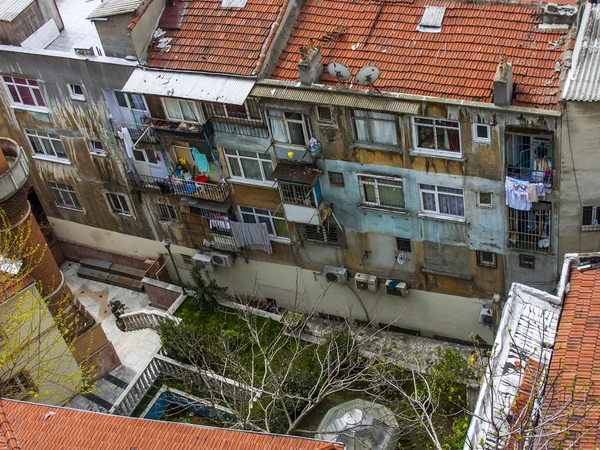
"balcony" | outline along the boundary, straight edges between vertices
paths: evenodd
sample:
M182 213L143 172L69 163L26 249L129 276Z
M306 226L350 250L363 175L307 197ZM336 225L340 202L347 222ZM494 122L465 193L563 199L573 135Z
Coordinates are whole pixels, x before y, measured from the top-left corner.
M544 183L548 189L553 186L554 161L553 141L550 135L541 136L537 135L513 134L506 134L506 155L507 167L506 172L508 176L531 182Z
M203 183L190 180L184 180L177 178L162 178L130 173L128 176L129 180L133 185L136 190L153 194L194 197L195 198L217 202L224 202L228 197L230 193L230 185L222 183Z
M530 211L522 211L509 208L509 236L508 247L515 249L538 253L550 253L551 245L551 205L548 203L535 203Z
M207 248L220 251L237 252L238 249L232 234L230 225L230 221L235 219L232 206L229 204L212 205L195 199L185 198L180 200L180 204L182 215L184 225L189 233L192 241L197 248Z
M314 166L298 165L293 164L279 163L275 169L273 175L274 179L278 181L279 190L282 202L282 206L287 220L291 222L315 225L320 225L323 220L321 205L322 201L322 192L318 178L323 172Z
M207 117L213 122L214 131L219 132L266 139L270 137L270 133L264 121L262 114L257 105L256 101L248 99L244 105L236 105L217 103L209 103L205 104L205 110Z
M184 122L173 122L152 118L149 122L153 130L162 138L173 139L177 139L183 136L192 139L210 139L214 132L212 121L209 120L203 125Z

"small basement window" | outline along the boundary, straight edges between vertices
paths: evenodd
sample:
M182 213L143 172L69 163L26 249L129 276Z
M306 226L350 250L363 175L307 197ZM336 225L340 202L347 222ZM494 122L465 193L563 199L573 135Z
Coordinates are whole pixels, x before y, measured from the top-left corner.
M481 207L492 207L492 193L490 192L479 192L478 195L478 206Z
M535 269L535 258L534 256L526 255L519 255L519 266L523 268L534 269Z
M440 33L442 30L442 24L444 17L446 7L434 6L426 6L424 13L420 22L417 27L417 31L423 32L434 33Z
M473 124L473 138L475 142L484 143L490 143L490 129L489 125L485 124Z
M497 268L496 254L492 252L482 251L477 251L477 261L479 266L484 267Z
M318 118L319 122L325 122L329 123L333 122L331 111L330 107L324 106L317 106Z
M343 173L339 172L336 172L328 171L329 182L331 186L342 187L346 186L345 185L343 174Z
M397 250L401 252L405 252L410 253L411 251L411 243L410 239L396 237L396 240Z
M85 97L83 89L81 85L74 84L70 84L68 85L69 89L70 97L75 100L85 101Z

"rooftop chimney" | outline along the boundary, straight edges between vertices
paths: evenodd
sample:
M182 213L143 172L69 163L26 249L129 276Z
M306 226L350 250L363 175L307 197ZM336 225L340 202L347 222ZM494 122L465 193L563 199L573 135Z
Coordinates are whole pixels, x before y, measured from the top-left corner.
M543 24L548 25L568 25L573 24L576 18L578 9L577 6L571 5L562 5L560 6L555 3L548 3L542 7L543 13L542 12Z
M301 59L298 64L300 82L304 85L310 85L320 80L323 73L323 65L322 56L319 48L315 47L312 38L308 44L300 48Z
M513 84L513 78L512 65L506 62L506 58L503 54L494 77L493 84L493 103L497 106L508 106L512 104Z

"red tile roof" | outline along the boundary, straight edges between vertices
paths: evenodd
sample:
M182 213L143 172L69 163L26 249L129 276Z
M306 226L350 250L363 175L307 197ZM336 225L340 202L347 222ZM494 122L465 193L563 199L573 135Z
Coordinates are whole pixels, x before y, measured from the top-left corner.
M245 450L343 450L331 443L304 438L238 431L109 415L66 408L48 406L2 399L0 403L0 448L35 450L56 450L60 449L77 450L128 450L132 449L145 450L222 450L226 449Z
M248 76L252 74L264 50L263 45L272 42L267 39L273 25L281 20L280 12L284 12L289 2L282 0L249 0L244 8L221 8L221 0L204 0L188 2L180 29L167 31L166 36L172 38L170 51L163 53L150 48L146 65L150 67L174 70L201 71Z
M572 437L581 437L581 431L587 433L574 448L600 448L600 284L600 270L590 270L583 272L573 269L570 278L570 291L566 296L558 329L550 368L549 379L554 380L559 387L565 385L570 388L576 375L576 399L569 405L580 407L570 419ZM555 411L561 411L565 403L564 397L556 398L552 397L549 407ZM584 385L593 386L588 394L587 407L583 406L584 393L581 391ZM584 420L583 415L591 406L590 415ZM568 442L563 446L568 449Z
M568 30L540 30L539 7L483 2L451 2L435 0L404 1L400 0L306 0L292 35L272 75L276 80L298 81L299 48L313 39L322 52L324 63L338 62L349 67L352 75L366 65L377 65L381 70L381 76L374 86L383 91L485 102L492 102L493 78L502 54L506 54L508 62L513 64L514 79L518 96L513 105L551 109L557 109L557 93L559 73L555 71L556 65L562 59L564 38L569 35ZM441 33L423 33L416 30L426 6L446 6ZM322 81L327 84L336 84L336 80L326 74ZM575 4L575 0L560 0L561 4Z

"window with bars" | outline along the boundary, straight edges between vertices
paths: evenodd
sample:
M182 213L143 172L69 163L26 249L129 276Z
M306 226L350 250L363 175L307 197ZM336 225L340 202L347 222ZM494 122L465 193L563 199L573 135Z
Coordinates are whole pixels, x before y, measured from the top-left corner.
M47 182L54 197L56 205L63 208L71 209L79 211L84 211L73 188L68 185L55 182Z
M551 246L550 238L551 234L551 206L549 203L540 202L533 204L531 211L522 211L509 208L509 247L532 252L549 253Z
M218 103L207 103L205 104L208 116L210 117L229 118L263 121L255 100L248 100L242 105L238 105Z
M171 205L163 203L157 203L157 208L159 220L163 221L174 222L178 222L179 220L175 208Z
M35 131L25 130L26 135L32 148L34 156L41 157L45 159L52 159L56 160L69 161L68 157L59 136L54 134L43 133Z
M344 187L345 185L343 173L339 172L336 172L328 171L328 176L330 185L333 186L340 187Z
M405 208L403 189L403 180L400 178L382 177L359 175L358 179L361 193L362 203L367 206L379 206L402 210Z
M430 213L456 217L465 217L464 200L464 194L462 189L423 184L419 184L422 204L422 210L427 213Z
M233 179L238 179L260 181L266 182L270 181L274 181L273 176L273 166L270 153L251 152L247 151L225 149L225 154L230 174Z
M289 238L289 233L286 220L282 212L276 212L252 207L238 206L243 223L265 223L269 233L272 236L283 238Z
M126 215L130 217L131 213L126 197L121 194L110 193L106 194L108 201L113 213L121 215Z
M600 231L600 206L587 206L582 208L582 222L581 231Z
M479 266L484 267L496 268L497 266L496 258L496 254L492 252L482 251L477 251L477 261Z
M553 157L553 139L548 136L537 136L513 134L507 134L505 137L506 153L507 173L509 176L531 181L543 183L548 187L552 187L553 169L554 164Z
M459 122L450 120L415 117L413 120L414 144L417 149L422 150L438 152L441 154L451 154L454 156L461 156L460 128Z
M396 237L396 242L397 250L401 252L405 252L410 253L411 251L411 243L410 239Z
M322 225L296 224L300 239L303 241L308 241L332 244L342 246L345 242L345 240L343 232L337 224L329 223Z
M199 123L201 119L195 104L193 101L184 100L167 98L162 98L168 120L180 122L188 122Z
M355 141L370 143L396 146L398 142L397 138L396 123L396 119L394 115L370 111L352 110L351 114L354 136Z
M309 129L306 116L304 114L296 112L286 112L278 110L268 110L267 115L269 122L271 133L273 138L276 142L295 145L307 146L309 138Z
M13 105L18 106L24 106L42 109L47 109L45 100L37 80L4 76L3 79L8 90Z
M316 207L317 205L314 191L311 185L305 184L300 184L288 183L280 181L279 184L279 189L281 198L284 203L300 205L311 207Z

